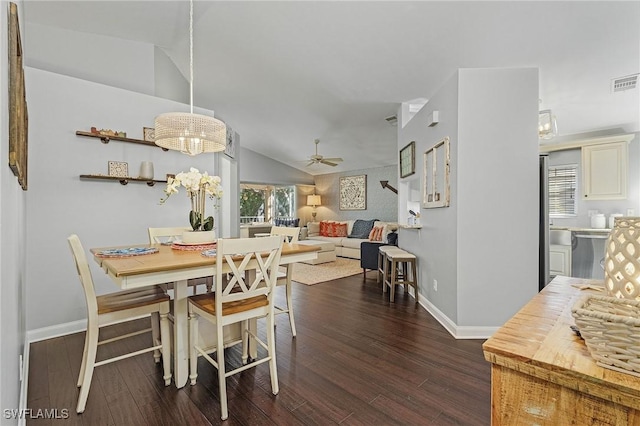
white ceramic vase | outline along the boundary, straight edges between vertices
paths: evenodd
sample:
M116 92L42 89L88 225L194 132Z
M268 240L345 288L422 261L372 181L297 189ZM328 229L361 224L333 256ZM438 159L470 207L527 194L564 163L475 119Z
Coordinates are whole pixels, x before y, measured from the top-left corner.
M209 244L215 242L215 230L205 231L197 231L189 230L183 232L182 237L182 242L188 244Z

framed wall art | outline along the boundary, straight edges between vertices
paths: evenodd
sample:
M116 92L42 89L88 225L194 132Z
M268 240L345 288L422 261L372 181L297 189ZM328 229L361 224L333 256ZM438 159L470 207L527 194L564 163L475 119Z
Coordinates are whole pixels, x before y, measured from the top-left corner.
M424 153L423 182L423 197L422 208L431 208L448 207L450 204L450 145L449 138L446 137Z
M147 127L143 127L143 140L146 141L155 142L155 128Z
M357 176L341 177L339 187L340 196L339 205L339 210L366 210L366 175L359 175Z
M400 176L402 178L409 176L415 173L415 141L410 142L410 143L400 150L399 154L399 158Z
M9 166L23 190L27 190L28 146L28 118L23 63L23 55L20 34L17 5L9 2L8 23L8 51L9 75Z
M128 177L128 162L108 161L108 172L109 176L122 177Z

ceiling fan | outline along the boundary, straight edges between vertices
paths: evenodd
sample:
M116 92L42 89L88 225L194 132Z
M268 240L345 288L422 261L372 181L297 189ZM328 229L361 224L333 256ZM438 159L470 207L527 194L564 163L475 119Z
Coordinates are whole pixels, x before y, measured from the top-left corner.
M344 161L342 158L326 158L318 154L318 149L319 139L315 139L315 154L310 156L309 161L306 166L310 166L314 164L323 164L331 166L337 166L337 163Z

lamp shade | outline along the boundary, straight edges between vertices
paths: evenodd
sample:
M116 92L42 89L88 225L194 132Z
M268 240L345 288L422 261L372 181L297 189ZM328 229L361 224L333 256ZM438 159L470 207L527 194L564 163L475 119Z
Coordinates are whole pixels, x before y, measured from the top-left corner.
M319 195L314 195L308 195L307 198L307 205L310 206L320 206L321 204L321 196Z
M226 126L223 122L212 117L199 114L189 113L174 112L159 115L155 119L155 141L156 145L168 149L180 151L189 155L195 155L208 152L217 152L224 151L226 146Z

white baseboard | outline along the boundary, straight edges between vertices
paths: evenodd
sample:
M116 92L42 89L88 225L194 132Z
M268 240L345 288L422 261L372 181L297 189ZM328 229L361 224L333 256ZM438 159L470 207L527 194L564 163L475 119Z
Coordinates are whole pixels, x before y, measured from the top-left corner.
M20 412L25 413L27 408L28 386L29 369L30 347L27 335L25 332L25 339L23 353L22 369L21 374L22 374L21 381L19 401L19 406ZM18 426L26 426L26 416L19 416L18 422Z
M456 324L434 305L420 294L419 295L419 304L428 312L456 339L487 339L497 331L499 327L462 326Z
M32 343L53 338L75 333L85 331L87 326L87 320L83 319L67 323L60 324L28 331L27 330L26 337L28 343Z

